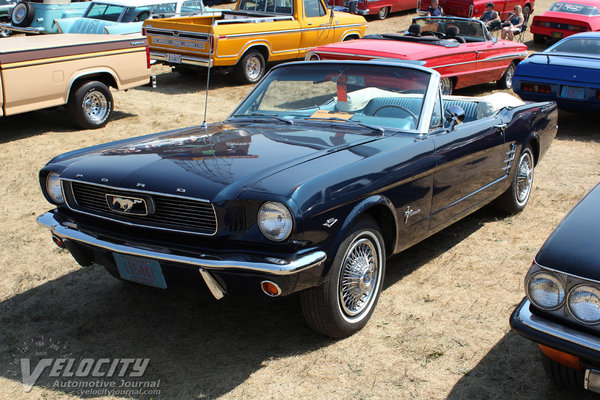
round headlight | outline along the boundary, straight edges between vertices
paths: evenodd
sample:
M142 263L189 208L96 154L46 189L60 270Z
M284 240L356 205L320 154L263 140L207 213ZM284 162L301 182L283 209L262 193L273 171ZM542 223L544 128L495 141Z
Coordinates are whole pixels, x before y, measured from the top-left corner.
M579 285L571 290L568 299L568 306L571 313L575 318L584 323L589 324L594 324L600 322L600 290L594 287L587 285Z
M47 175L46 181L46 191L48 195L55 203L60 204L64 203L64 200L61 187L60 180L60 175L56 173L52 172Z
M539 272L530 277L527 286L527 293L529 298L536 307L546 310L552 310L560 307L563 303L565 296L565 290L561 282L552 274L545 272Z
M265 202L260 208L258 215L258 225L263 235L268 239L274 241L283 241L289 236L292 230L293 222L291 215L287 207L280 203L272 202Z

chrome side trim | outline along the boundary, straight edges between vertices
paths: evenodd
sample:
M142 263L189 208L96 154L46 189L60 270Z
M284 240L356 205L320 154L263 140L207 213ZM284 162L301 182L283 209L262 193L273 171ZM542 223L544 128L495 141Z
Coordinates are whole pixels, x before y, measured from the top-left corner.
M328 259L324 251L315 251L294 259L282 259L267 257L257 258L257 261L245 261L234 259L207 259L199 257L193 257L177 254L168 249L133 243L123 244L113 243L99 238L92 234L81 231L75 223L61 223L53 212L47 212L36 218L39 224L50 229L53 234L63 239L68 239L102 249L118 253L183 264L207 270L214 269L218 270L225 269L230 269L250 271L281 276L294 274L319 265ZM247 255L241 254L242 258L248 259Z
M518 307L514 315L516 319L525 325L535 330L554 337L594 351L600 351L600 338L591 335L585 332L576 330L572 328L556 323L532 314L530 310L530 301L526 298Z
M43 27L34 28L28 27L18 27L10 24L0 23L0 29L10 30L11 31L23 33L35 34L39 34L45 30Z
M476 194L492 186L501 182L502 181L507 178L508 174L506 174L501 177L489 183L470 193L462 198L459 199L440 209L440 210L435 212L436 215L439 212L443 211L455 205Z

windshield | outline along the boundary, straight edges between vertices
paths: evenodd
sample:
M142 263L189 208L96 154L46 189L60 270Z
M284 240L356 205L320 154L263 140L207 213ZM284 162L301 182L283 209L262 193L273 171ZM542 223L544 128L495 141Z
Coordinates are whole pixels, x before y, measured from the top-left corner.
M234 113L232 118L271 118L290 123L308 121L331 121L370 127L371 134L374 127L408 130L414 130L418 128L423 101L431 76L428 72L410 67L314 62L308 64L296 64L278 68L268 75Z
M593 16L600 15L600 11L594 6L573 3L561 2L555 2L548 11L561 12L589 16Z
M581 38L573 37L558 43L552 47L545 51L548 53L569 53L589 55L600 56L600 38Z
M484 32L483 24L478 21L461 19L445 18L417 18L412 21L421 26L421 34L427 34L427 32L437 33L438 37L443 35L445 37L460 36L465 39L466 42L480 42L488 40ZM456 27L449 30L450 27Z
M136 22L143 21L153 15L174 15L176 11L176 3L167 3L135 7L127 7L107 4L95 3L90 6L84 17L108 21L119 22Z

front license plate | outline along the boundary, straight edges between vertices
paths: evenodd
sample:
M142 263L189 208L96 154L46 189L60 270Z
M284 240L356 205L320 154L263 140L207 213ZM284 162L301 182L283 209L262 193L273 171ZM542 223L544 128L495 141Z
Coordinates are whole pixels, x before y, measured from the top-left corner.
M553 39L561 39L563 37L563 33L559 32L552 32L552 35L551 35Z
M561 97L562 97L570 99L583 100L585 97L585 88L568 86L562 86L561 93Z
M120 275L122 279L155 287L166 289L167 287L159 262L155 260L139 257L114 253L113 255Z
M177 54L168 54L168 62L171 63L175 63L180 64L181 62L181 55Z

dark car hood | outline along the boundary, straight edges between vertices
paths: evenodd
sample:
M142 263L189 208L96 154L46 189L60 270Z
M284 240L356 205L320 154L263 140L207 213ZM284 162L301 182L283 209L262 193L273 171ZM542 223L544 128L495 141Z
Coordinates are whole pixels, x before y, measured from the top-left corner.
M115 187L164 193L181 195L215 201L219 198L235 198L247 187L258 181L283 170L344 149L377 140L369 130L343 129L329 129L328 125L297 124L293 126L276 122L269 124L231 124L225 123L212 125L207 128L192 128L153 136L107 146L57 161L66 166L61 173L62 178L78 180Z
M536 260L540 265L571 274L600 281L600 185L598 185L575 206L552 233L536 256Z
M541 77L553 79L559 79L563 81L595 83L600 83L600 74L597 72L600 67L600 59L596 58L570 55L563 53L552 54L550 53L538 53L532 55L522 62L518 64L515 73L515 77Z

